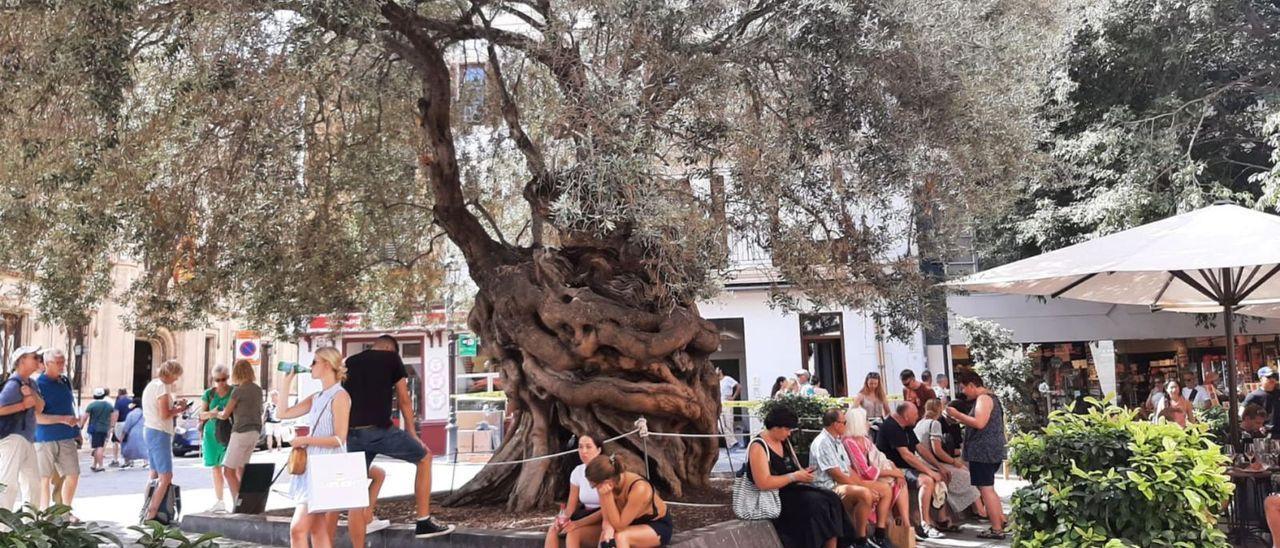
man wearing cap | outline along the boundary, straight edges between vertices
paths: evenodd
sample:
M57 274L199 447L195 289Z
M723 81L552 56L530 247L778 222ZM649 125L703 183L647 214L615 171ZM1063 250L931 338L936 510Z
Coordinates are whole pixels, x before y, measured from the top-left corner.
M0 484L5 486L0 492L0 508L15 510L19 509L19 487L26 503L39 504L39 476L34 442L36 426L36 413L43 411L44 403L31 380L31 375L38 371L41 363L40 348L35 346L23 346L14 350L10 360L10 372L0 389Z
M1255 404L1261 406L1271 418L1269 422L1273 439L1280 439L1280 429L1276 429L1277 421L1277 414L1280 414L1280 374L1273 368L1265 366L1258 370L1258 376L1262 384L1260 388L1252 392L1246 396L1242 409L1251 404Z
M34 380L40 397L44 400L44 408L36 413L35 445L38 469L41 479L40 504L42 508L48 507L52 500L70 506L77 488L80 473L77 446L75 441L79 434L81 424L75 413L75 405L71 385L65 374L66 360L61 350L51 349L43 352L44 373ZM61 477L61 488L57 486Z
M800 394L806 396L811 397L815 396L815 390L811 383L811 374L808 370L800 369L795 372L795 376L798 388Z
M106 388L96 388L93 394L94 401L85 408L85 420L92 450L93 462L91 469L95 472L101 472L105 470L104 462L106 441L118 419L116 411L113 405L105 400L107 393Z

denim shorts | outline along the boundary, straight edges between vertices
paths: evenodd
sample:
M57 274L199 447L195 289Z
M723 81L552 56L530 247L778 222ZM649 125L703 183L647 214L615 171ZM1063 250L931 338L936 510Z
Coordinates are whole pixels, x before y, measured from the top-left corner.
M150 428L144 428L144 440L146 445L147 459L152 470L158 474L170 474L173 470L173 455L172 450L173 434Z
M364 452L367 466L371 465L376 456L383 455L416 465L426 457L428 453L424 446L413 439L403 430L396 428L388 428L370 427L349 430L347 448L348 452Z

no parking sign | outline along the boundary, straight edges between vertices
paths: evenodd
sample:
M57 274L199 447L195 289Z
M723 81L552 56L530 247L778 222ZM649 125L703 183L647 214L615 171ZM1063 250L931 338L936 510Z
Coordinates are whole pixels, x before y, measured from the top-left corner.
M244 359L255 365L260 364L260 346L258 334L253 331L240 331L236 333L235 344L235 352L237 360Z

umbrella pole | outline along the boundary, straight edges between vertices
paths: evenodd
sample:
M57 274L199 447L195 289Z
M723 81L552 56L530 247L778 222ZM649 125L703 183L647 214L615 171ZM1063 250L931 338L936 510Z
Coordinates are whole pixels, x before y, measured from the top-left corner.
M1228 420L1228 441L1232 447L1239 449L1240 436L1238 419L1237 382L1237 375L1235 359L1234 322L1234 314L1233 307L1229 305L1224 305L1224 320L1226 336L1227 368L1228 397L1229 401Z

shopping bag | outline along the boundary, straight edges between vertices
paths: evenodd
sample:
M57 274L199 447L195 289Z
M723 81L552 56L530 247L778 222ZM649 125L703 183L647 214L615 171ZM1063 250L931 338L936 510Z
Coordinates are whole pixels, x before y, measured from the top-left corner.
M887 529L888 539L894 548L915 548L916 544L916 537L913 528L909 525L891 517L889 526Z
M308 502L308 510L312 512L353 509L367 507L369 500L368 488L370 483L365 463L365 455L362 451L352 453L343 453L312 455L308 458L307 476L309 497Z

